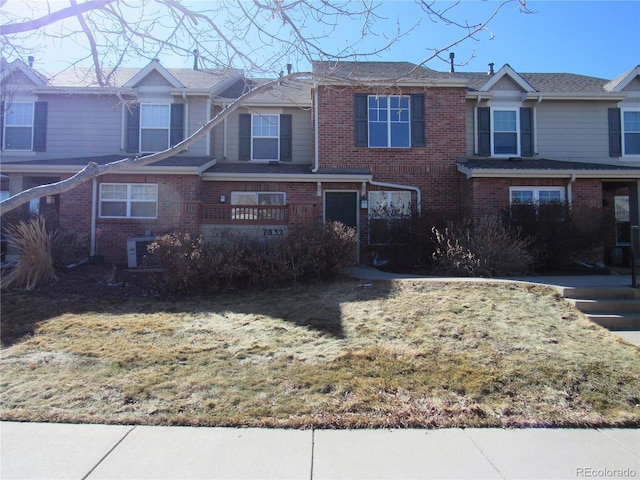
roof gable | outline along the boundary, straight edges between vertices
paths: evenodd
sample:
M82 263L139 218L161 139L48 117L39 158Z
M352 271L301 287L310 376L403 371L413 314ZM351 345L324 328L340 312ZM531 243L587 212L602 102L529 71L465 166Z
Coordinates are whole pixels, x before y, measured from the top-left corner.
M162 66L158 60L153 60L122 86L133 88L143 84L149 76L152 85L159 85L158 80L158 74L166 82L165 85L175 88L182 88L185 86L174 77L167 69Z
M638 90L638 80L640 76L640 65L639 65L624 73L615 79L607 83L604 87L606 91L611 92L618 93L627 90L631 90L635 91Z
M4 84L12 84L38 86L46 86L47 82L45 78L39 74L21 60L18 59L9 64L5 61L2 62L2 67L0 70L0 81Z
M506 63L502 68L495 73L479 90L482 91L489 91L497 87L502 87L505 85L510 85L512 91L515 84L521 91L528 92L534 92L537 90L511 67ZM503 81L507 78L511 80L511 83Z

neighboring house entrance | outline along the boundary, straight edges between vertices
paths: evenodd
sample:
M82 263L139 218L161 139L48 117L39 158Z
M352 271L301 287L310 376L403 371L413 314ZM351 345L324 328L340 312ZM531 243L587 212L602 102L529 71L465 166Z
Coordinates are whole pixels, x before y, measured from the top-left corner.
M354 261L358 264L359 252L358 217L358 192L325 192L325 222L336 221L343 223L346 226L351 227L356 229L358 241L356 249Z

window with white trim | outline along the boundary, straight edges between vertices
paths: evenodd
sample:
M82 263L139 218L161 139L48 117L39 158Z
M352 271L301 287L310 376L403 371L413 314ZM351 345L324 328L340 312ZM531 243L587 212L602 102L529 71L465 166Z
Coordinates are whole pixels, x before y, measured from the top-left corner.
M493 154L496 156L506 155L511 156L516 156L520 155L519 148L519 109L492 109L492 136Z
M640 110L622 110L622 140L623 156L635 156L640 155Z
M280 159L280 115L276 114L252 114L252 151L251 156L252 160L277 161Z
M548 220L561 220L565 215L565 188L561 186L553 186L549 187L510 187L510 202L512 219L516 219L521 220L528 214L538 217L543 217Z
M410 110L410 96L380 96L370 95L368 98L368 115L369 147L376 148L407 148L411 146L411 134L410 123L411 119Z
M231 205L236 206L243 206L232 208L232 219L237 220L286 220L286 210L280 207L286 206L286 196L284 192L231 192Z
M140 151L144 153L153 152L157 152L165 150L169 147L170 137L171 104L140 104Z
M401 227L403 221L410 217L411 213L411 191L369 191L369 234L371 244L387 244L398 243L394 234L396 228Z
M99 214L100 218L129 218L152 219L157 218L158 202L158 184L151 184L102 183L100 186L99 199Z
M31 151L33 147L34 106L34 102L25 102L23 103L11 103L5 104L3 142L3 148L6 150L18 150Z

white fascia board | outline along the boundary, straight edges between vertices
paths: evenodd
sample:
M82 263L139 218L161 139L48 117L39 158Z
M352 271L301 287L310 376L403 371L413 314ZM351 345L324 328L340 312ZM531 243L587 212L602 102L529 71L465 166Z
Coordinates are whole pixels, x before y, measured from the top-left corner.
M66 95L79 94L86 95L90 94L101 95L136 95L135 91L131 89L126 89L110 87L46 87L42 88L34 88L30 91L35 94L51 94Z
M76 174L86 166L68 165L50 165L27 166L16 163L8 165L0 165L0 171L3 173L16 173L33 174L37 173L58 174ZM158 166L149 165L146 166L131 168L109 172L106 174L156 174L179 175L198 175L198 167Z
M232 173L204 173L201 178L205 181L254 181L293 182L298 183L307 182L311 183L318 182L368 182L372 180L372 175L361 174L357 175L323 174L312 173L306 174L266 174L254 173L250 174Z
M575 170L569 169L557 170L539 169L535 170L509 169L471 169L462 165L458 165L457 169L461 173L465 174L468 179L471 178L571 178L575 176L575 178L604 179L640 179L640 171L614 170Z

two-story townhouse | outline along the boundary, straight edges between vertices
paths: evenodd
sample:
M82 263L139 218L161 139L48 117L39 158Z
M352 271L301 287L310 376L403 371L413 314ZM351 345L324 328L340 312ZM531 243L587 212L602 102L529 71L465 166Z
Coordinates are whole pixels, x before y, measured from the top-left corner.
M337 219L359 230L359 260L370 264L373 253L388 242L388 228L393 219L416 211L445 217L474 216L505 211L512 203L559 200L600 209L619 221L611 229L610 245L628 243L628 224L637 222L640 167L637 154L639 73L637 68L612 81L567 74L518 74L508 65L491 74L443 73L404 62L314 63L314 76L281 81L267 92L249 98L202 141L180 154L152 165L105 176L54 198L40 199L39 207L55 211L64 230L91 233L92 250L114 262L126 262L128 239L174 231L199 230L209 239L221 239L230 231L265 239L285 235L290 224ZM3 139L1 171L10 177L12 194L35 184L68 177L90 161L102 162L161 150L187 136L261 80L243 78L241 72L172 70L153 61L142 70L121 70L112 90L75 85L72 79L46 79L20 61L2 73L3 100L10 105L50 103L46 132L41 131L35 114L23 118L4 107L3 137L30 138L32 143L21 148ZM3 93L13 84L21 85L20 95ZM64 123L50 121L53 106L56 115L68 117ZM46 138L45 152L35 138Z
M577 210L588 211L605 219L606 230L600 259L616 262L616 249L624 253L624 262L628 262L630 239L630 226L639 224L640 198L640 67L636 67L612 81L572 74L520 74L508 65L494 72L491 64L488 74L452 74L468 80L466 116L467 121L466 156L458 162L458 170L466 177L461 186L463 212L469 217L509 210L513 204L565 202Z

